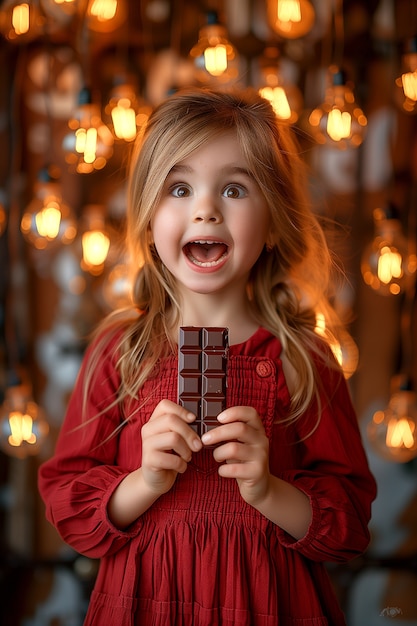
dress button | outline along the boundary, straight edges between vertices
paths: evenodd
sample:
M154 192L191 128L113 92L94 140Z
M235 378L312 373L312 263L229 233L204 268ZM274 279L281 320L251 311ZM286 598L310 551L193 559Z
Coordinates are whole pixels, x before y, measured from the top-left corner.
M261 361L257 363L256 368L256 372L258 376L264 378L270 376L272 373L272 366L270 362L268 361Z

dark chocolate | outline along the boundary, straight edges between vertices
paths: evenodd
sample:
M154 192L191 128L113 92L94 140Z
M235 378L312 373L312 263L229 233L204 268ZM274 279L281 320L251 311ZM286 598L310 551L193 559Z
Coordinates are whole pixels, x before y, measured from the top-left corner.
M200 437L206 432L218 426L217 416L226 408L226 398L228 345L228 329L223 327L180 327L179 338L178 369L178 392L179 404L197 416L196 420L191 425Z

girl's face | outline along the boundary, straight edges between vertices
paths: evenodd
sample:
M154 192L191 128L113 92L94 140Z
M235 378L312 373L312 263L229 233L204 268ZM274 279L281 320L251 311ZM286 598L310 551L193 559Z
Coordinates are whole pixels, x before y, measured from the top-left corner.
M157 251L162 261L176 279L179 290L184 297L192 293L229 295L239 290L245 291L250 271L258 258L266 242L271 223L269 209L257 184L251 175L234 131L228 131L223 135L210 141L173 167L164 183L161 199L151 223L152 234Z

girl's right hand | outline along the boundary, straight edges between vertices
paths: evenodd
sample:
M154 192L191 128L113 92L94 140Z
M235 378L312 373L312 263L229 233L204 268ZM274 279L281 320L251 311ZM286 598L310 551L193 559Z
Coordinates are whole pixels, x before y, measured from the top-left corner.
M192 452L198 452L202 447L202 442L189 425L195 420L195 416L179 405L165 399L156 406L149 420L142 428L141 434L142 440L142 462L141 471L143 478L149 489L159 496L171 489L178 473L184 473L192 456Z

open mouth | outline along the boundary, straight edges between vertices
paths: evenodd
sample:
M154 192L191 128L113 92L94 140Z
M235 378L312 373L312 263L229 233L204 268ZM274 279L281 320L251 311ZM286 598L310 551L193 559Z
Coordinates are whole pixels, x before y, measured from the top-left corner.
M220 263L227 256L228 250L228 246L222 242L202 240L198 240L190 242L184 246L184 251L188 259L194 264L200 267L213 267Z

